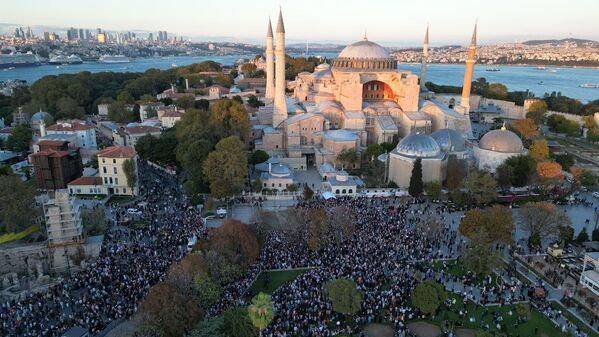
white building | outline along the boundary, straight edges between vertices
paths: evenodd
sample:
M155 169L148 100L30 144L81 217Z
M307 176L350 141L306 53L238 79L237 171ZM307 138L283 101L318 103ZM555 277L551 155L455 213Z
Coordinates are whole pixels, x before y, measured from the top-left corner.
M98 176L83 176L76 179L67 184L69 194L74 195L108 195L107 187L104 186L102 178Z
M75 139L74 145L83 149L97 150L96 133L94 126L81 121L72 121L70 122L62 122L46 127L46 134L49 135L57 134L74 135Z
M359 187L360 188L365 185L362 180L357 177L351 176L346 172L344 171L338 171L335 175L327 179L322 184L324 189L338 196L356 195Z
M516 134L503 127L499 130L492 130L485 134L480 140L478 146L473 146L473 153L478 169L485 170L494 173L499 166L509 158L526 154L527 150L525 149L521 140Z
M57 190L54 195L54 198L49 200L43 205L47 234L50 245L57 245L75 243L81 242L83 229L80 211L80 205L76 203L74 197L69 196L67 190Z
M274 190L279 191L284 191L288 189L290 185L294 185L293 173L287 166L280 164L273 165L269 162L269 171L261 173L261 180L264 189Z
M138 125L134 126L128 126L119 128L113 132L113 139L116 144L123 146L129 146L134 147L139 139L140 138L147 135L151 135L157 137L159 137L161 133L161 129L157 127L148 126L142 125Z
M580 284L585 287L592 291L595 295L599 295L599 272L597 272L596 268L599 267L599 252L589 252L591 253L586 253L584 257L583 270L580 277ZM587 271L587 267L592 268Z

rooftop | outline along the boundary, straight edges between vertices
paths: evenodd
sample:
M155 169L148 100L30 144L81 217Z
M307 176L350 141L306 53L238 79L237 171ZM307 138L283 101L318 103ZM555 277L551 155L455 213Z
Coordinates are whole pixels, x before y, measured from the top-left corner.
M136 152L134 148L127 146L110 146L98 152L97 157L114 158L132 158L136 156Z
M78 186L103 185L102 184L102 178L98 176L83 176L81 177L76 179L67 184L69 185Z
M59 124L55 124L47 127L47 131L83 131L92 129L95 128L91 125L83 123L61 123Z

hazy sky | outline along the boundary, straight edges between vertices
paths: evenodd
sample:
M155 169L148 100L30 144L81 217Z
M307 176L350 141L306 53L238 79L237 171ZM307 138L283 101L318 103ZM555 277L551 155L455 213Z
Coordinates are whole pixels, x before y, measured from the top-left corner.
M511 42L526 39L575 37L599 40L599 0L478 0L336 0L277 0L74 0L2 0L0 7L0 22L27 25L48 25L93 28L99 27L109 30L165 30L174 34L195 37L233 37L245 41L259 41L264 37L268 15L276 19L279 5L283 8L288 40L292 42L308 41L315 42L349 42L359 40L367 29L369 39L392 46L420 45L427 22L431 25L431 45L468 43L475 19L479 19L479 39L481 43L491 43L501 41Z

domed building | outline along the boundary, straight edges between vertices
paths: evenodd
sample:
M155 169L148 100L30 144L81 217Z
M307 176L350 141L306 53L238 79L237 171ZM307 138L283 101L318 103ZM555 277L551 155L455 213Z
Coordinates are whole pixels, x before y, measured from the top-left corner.
M441 150L449 155L453 155L458 159L466 159L468 155L466 144L466 140L462 136L460 133L455 130L446 128L433 132L430 136L438 143L441 148Z
M285 165L279 164L272 165L272 163L269 163L269 168L268 172L263 172L260 177L263 185L263 188L271 190L282 191L286 190L290 185L294 184L293 175L292 171Z
M499 166L508 159L515 156L526 154L527 152L521 140L514 132L507 130L505 126L498 130L492 130L486 133L480 140L478 146L475 146L473 152L476 165L479 169L486 170L494 173Z
M403 138L389 155L388 172L388 181L393 181L402 189L409 187L410 180L414 163L417 159L421 159L422 167L422 174L424 183L437 181L441 182L445 179L446 160L447 156L435 139L430 136L416 133Z

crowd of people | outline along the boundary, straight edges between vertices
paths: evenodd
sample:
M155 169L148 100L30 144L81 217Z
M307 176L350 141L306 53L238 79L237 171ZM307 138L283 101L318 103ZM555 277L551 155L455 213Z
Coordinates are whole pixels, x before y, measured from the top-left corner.
M60 336L71 327L78 326L85 328L93 335L103 331L110 323L132 315L150 287L165 277L171 262L180 260L184 256L189 238L194 235L205 235L205 230L200 213L194 208L190 206L180 190L175 178L148 167L140 163L140 194L137 200L146 205L141 216L134 221L145 225L138 229L132 226L133 221L126 211L127 207L115 205L108 209L107 227L99 257L87 268L44 292L32 293L19 300L11 300L0 305L0 336Z

